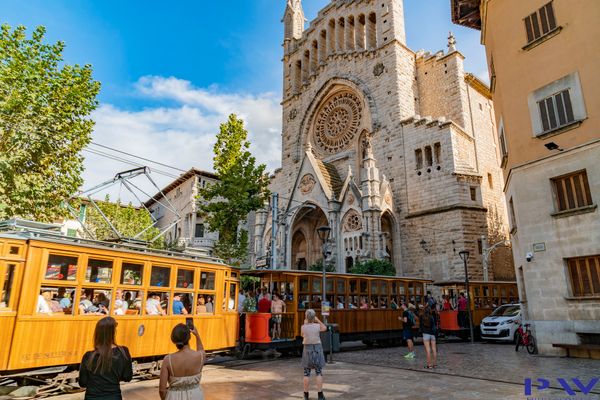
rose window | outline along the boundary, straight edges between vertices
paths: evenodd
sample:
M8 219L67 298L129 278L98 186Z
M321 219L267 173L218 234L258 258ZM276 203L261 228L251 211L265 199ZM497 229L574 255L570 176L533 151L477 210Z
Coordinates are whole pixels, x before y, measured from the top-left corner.
M314 142L319 149L325 153L334 154L342 150L346 149L356 136L358 131L362 116L362 106L359 98L351 92L341 92L331 97L322 105L317 114L316 118L314 134Z

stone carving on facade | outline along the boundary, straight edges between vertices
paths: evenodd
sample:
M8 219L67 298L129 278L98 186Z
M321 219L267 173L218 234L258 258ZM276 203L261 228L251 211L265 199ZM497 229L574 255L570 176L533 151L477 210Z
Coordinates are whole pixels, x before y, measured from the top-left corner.
M354 196L351 194L349 194L347 200L347 201L349 205L353 205L355 200Z
M374 76L378 77L384 73L385 69L385 67L383 63L380 63L376 64L373 70L373 72Z
M316 183L316 181L312 174L307 174L302 177L298 186L302 194L306 195L310 193L313 189Z
M392 204L392 197L390 193L388 192L387 192L384 197L384 202L389 206L393 205Z
M288 117L290 119L288 120L293 120L297 117L298 113L298 110L294 108L294 109L291 110Z
M362 219L360 215L356 210L352 209L345 214L343 225L345 232L353 232L362 230Z
M329 154L335 154L347 148L353 141L356 136L362 117L362 106L361 101L358 96L348 91L344 91L336 94L327 100L321 107L317 114L314 131L315 145L322 151Z

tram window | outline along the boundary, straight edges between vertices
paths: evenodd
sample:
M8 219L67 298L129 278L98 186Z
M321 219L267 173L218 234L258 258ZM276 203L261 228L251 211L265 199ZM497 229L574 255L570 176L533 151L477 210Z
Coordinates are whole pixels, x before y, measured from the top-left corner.
M202 294L199 294L198 297L197 301L196 314L214 314L214 305L213 300L214 296Z
M224 311L235 311L236 309L235 305L237 296L236 295L236 283L230 282L229 283L225 283L224 293L223 308ZM227 285L229 285L229 295L227 289Z
M388 283L386 282L381 282L380 291L381 294L387 294L388 292Z
M399 304L397 296L392 296L390 302L390 309L395 310L399 309Z
M161 266L152 266L151 276L150 281L150 286L161 287L168 287L170 284L170 268Z
M336 299L335 309L341 310L346 308L346 304L344 296L337 296Z
M326 281L326 292L329 293L333 293L334 291L334 280L330 278L327 278Z
M95 283L103 283L110 284L111 282L113 267L113 262L108 260L90 259L89 258L86 273L85 281Z
M213 272L207 272L203 271L201 274L201 278L200 289L205 290L214 290L215 288L215 273Z
M178 288L191 289L193 288L194 276L194 272L193 270L183 269L178 269L177 272L177 278L176 287Z
M358 308L360 303L360 299L359 296L349 296L348 299L348 308L351 309L356 309Z
M322 291L322 282L321 278L312 277L312 292L315 293L315 292L318 293Z
M309 292L309 282L308 278L301 278L300 281L300 292L307 293L305 292Z
M366 294L368 290L368 282L365 280L360 280L360 293L362 294Z
M405 295L406 293L406 289L403 283L399 285L398 289L399 289L398 293L401 295Z
M375 295L370 297L369 308L376 309L374 308L379 308L379 300L378 296Z
M498 287L493 287L492 290L493 296L496 297L498 296Z
M150 292L146 301L145 309L146 315L156 316L159 315L167 315L169 308L170 303L168 294L164 292Z
M77 307L80 315L108 315L111 308L110 305L110 301L112 297L112 292L109 290L90 288L83 288L81 291L79 303Z
M184 313L182 309L179 314L191 314L194 300L194 294L192 293L176 293L175 296L179 296L179 300L183 305L184 310L185 308L185 312ZM174 302L173 307L173 313L175 314L176 311L179 311L176 307Z
M391 285L391 293L393 294L397 294L398 292L398 286L397 282L392 282Z
M281 286L282 289L280 293L285 297L281 298L285 301L293 301L294 286L294 282L283 282L282 281Z
M308 295L300 295L298 301L298 309L300 310L304 310L310 308L310 296Z
M483 286L483 296L485 297L489 297L490 295L489 291L489 287L487 286Z
M336 292L339 294L345 294L346 289L345 280L343 279L337 279L336 282Z
M411 299L413 294L414 296L415 290L414 286L410 283L409 284L408 291L409 295L411 295Z
M417 285L416 288L416 294L418 295L422 294L422 287L421 285Z
M378 286L378 281L371 281L370 286L371 294L375 294L379 293Z
M475 286L474 289L474 297L480 297L481 295L480 287L479 286Z
M16 246L10 246L9 250L9 254L12 255L18 255L20 251L20 247Z
M58 295L59 287L46 287L41 288L36 307L36 313L41 314L51 315L56 313L59 314L65 313L61 307L60 304L56 299Z
M10 303L12 288L16 267L16 265L12 264L8 264L3 278L2 289L0 293L0 309L9 307Z
M507 293L507 291L505 287L502 287L501 290L501 297L506 297Z
M46 270L45 277L46 280L61 280L76 281L77 265L78 260L77 257L64 256L60 255L50 254Z
M387 296L379 296L379 308L385 309L388 308L388 300Z
M112 310L115 315L140 315L142 307L142 302L144 295L143 291L134 291L123 289L117 289L115 296L115 300L113 310Z
M350 280L350 293L358 293L358 285L357 280Z
M125 263L122 264L121 280L121 284L130 285L141 285L143 276L143 264Z

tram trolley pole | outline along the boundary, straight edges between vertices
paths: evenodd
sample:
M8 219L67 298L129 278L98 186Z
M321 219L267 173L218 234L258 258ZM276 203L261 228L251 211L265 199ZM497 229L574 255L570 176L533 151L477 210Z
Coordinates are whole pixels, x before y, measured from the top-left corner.
M323 319L329 333L329 359L328 363L333 363L333 326L329 325L327 319L328 313L331 308L330 306L326 312L325 309L325 304L327 303L326 290L326 261L330 253L328 246L328 242L331 229L329 226L322 226L317 229L319 237L322 241L322 252L323 256L322 271L323 272L322 279L322 292L321 311Z

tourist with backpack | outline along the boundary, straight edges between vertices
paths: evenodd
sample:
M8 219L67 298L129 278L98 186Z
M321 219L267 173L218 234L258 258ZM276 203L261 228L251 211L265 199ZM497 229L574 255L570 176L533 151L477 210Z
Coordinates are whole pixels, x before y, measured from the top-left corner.
M413 307L408 308L404 302L402 305L403 313L401 319L403 323L403 336L407 343L408 349L408 353L403 357L410 360L415 358L413 338L413 328L416 323L416 319L413 311L415 306L409 305Z
M431 309L429 305L426 305L420 317L420 328L423 338L424 348L425 346L427 364L424 368L429 369L437 367L437 355L436 336L437 330L435 312Z

